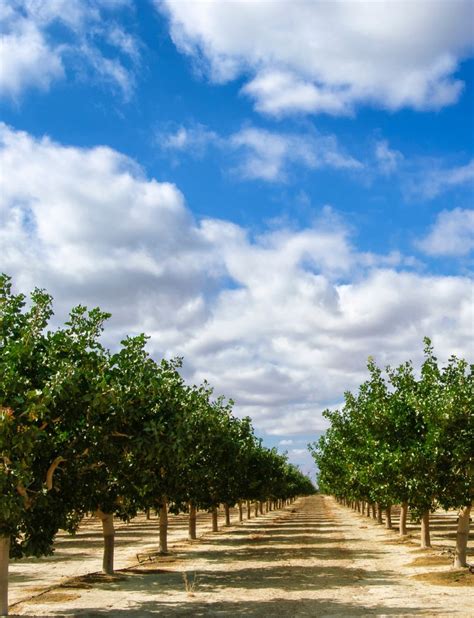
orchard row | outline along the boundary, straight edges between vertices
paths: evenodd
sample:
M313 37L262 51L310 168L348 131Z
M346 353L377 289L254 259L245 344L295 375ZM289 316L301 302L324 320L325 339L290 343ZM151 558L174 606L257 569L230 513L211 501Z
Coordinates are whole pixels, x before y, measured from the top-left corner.
M274 449L266 449L255 435L249 418L239 419L232 414L232 401L213 397L210 385L189 386L179 374L180 360L155 362L146 351L146 337L141 335L124 339L117 352L111 353L101 342L104 323L109 316L98 309L89 311L83 306L75 307L64 327L51 329L52 298L42 290L35 290L28 305L24 296L12 293L11 279L4 275L0 279L0 585L2 591L0 614L6 613L8 556L43 555L50 553L58 529L75 532L85 513L93 512L102 520L104 535L104 572L113 573L114 516L127 521L143 510L156 510L160 518L160 550L167 552L167 513L189 512L190 536L195 537L196 509L211 510L216 518L218 504L228 506L248 501L274 503L314 492L311 482Z
M452 356L445 367L439 367L430 340L425 338L425 358L418 377L410 361L395 368L388 367L384 373L371 358L368 363L369 377L360 387L356 394L345 392L345 403L341 410L325 411L324 415L331 423L326 435L310 447L319 470L319 487L360 512L377 507L379 522L385 510L387 527L391 527L391 505L401 505L400 534L405 536L408 512L415 521L421 521L421 547L430 547L430 513L437 508L460 509L456 542L455 566L466 566L466 551L472 502L474 497L474 394L473 366L469 367L466 361Z

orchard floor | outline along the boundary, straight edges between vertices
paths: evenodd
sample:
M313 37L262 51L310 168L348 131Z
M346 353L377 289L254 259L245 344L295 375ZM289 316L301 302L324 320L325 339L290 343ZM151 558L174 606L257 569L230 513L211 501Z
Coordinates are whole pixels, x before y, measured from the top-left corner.
M185 541L186 521L183 516L172 518L170 556L137 563L136 552L146 554L157 546L157 520L140 519L119 527L116 566L119 570L112 579L98 575L101 547L100 528L94 520L87 520L77 537L59 536L55 555L47 559L18 561L12 565L11 615L34 616L82 616L115 618L155 616L338 616L453 615L474 616L474 576L466 570L453 570L448 552L454 545L455 516L438 514L433 519L433 550L419 550L416 536L409 536L401 542L397 534L323 496L315 496L299 500L291 506L212 533L207 514L199 514L199 531L204 534L195 542Z

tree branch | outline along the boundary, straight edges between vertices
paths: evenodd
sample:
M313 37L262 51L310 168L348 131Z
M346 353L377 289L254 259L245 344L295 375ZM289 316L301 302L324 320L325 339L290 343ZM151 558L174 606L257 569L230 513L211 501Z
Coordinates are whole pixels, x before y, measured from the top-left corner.
M55 459L50 466L47 472L46 477L46 484L48 491L52 490L53 488L53 476L56 469L60 463L66 461L63 457L59 456L55 458Z

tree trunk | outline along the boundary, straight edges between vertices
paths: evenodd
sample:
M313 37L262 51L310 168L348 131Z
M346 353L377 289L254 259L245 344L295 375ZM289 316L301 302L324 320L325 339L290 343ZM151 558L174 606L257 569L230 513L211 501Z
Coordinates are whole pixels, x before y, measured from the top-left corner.
M375 519L376 519L377 516L376 511L376 505L377 504L373 503L371 505L372 514L372 518Z
M390 506L385 509L386 525L386 529L392 529L391 512L391 506Z
M188 536L190 540L194 540L197 538L196 529L196 520L197 516L196 511L196 507L193 501L190 501L188 506L189 508L189 519Z
M407 535L407 525L408 507L408 503L404 501L401 505L400 515L399 528L399 532L400 536L404 536Z
M146 519L149 520L150 520L151 517L150 512L150 508L147 508L146 511Z
M9 560L10 540L10 536L0 536L0 615L8 616L8 576Z
M242 522L243 520L243 510L242 501L239 500L238 502L239 518L239 522Z
M229 506L226 502L224 505L225 519L225 525L226 527L230 526L230 511Z
M382 512L382 508L380 504L378 502L376 506L377 514L377 523L382 525L383 523Z
M430 535L430 511L428 510L423 513L421 521L421 525L420 548L431 548Z
M100 510L96 511L97 517L101 520L103 532L104 549L103 556L103 563L102 570L104 574L113 575L114 571L114 542L115 534L113 518L113 514L105 513Z
M211 514L212 512L212 531L214 532L218 532L218 515L217 508L215 505L212 509Z
M248 500L246 501L247 507L247 519L250 519L251 517L251 504L250 500Z
M262 516L264 514L263 501L260 501L259 504L259 511Z
M258 501L256 501L255 504L255 517L258 517L259 512L259 508Z
M456 538L456 550L454 562L455 567L467 567L467 547L470 524L470 516L472 505L470 505L462 508L459 514Z
M370 502L366 502L366 516L369 517L371 516L370 507Z
M167 497L162 497L162 503L159 510L159 552L162 554L168 554L168 543L167 545L168 537L167 539L168 531L168 518Z

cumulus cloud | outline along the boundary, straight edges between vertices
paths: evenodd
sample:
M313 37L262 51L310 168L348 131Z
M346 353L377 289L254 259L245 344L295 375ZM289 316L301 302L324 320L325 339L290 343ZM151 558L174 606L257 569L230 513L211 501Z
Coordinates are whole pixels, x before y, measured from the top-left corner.
M172 321L174 327L179 327L180 321L191 324L204 307L201 295L213 281L212 268L205 272L207 260L212 258L212 253L196 227L179 191L174 185L146 179L133 161L106 147L85 150L62 147L46 138L37 140L3 126L0 134L2 182L0 215L1 221L2 271L16 273L23 288L39 284L60 292L55 295L67 301L82 294L86 303L98 303L107 308L113 307L119 321L127 323L130 329L142 328L143 317L148 312L164 326ZM146 294L147 287L155 291Z
M135 38L114 21L114 11L129 5L127 0L113 2L84 0L80 2L72 2L68 0L50 0L44 3L33 0L8 0L0 6L0 24L3 35L0 44L0 94L17 99L26 89L33 88L47 91L54 81L65 77L69 69L76 71L79 75L85 72L97 79L110 84L126 98L131 95L134 85L133 67L138 65L140 59L139 44ZM113 51L113 55L104 54L100 46L105 42ZM59 24L67 34L60 36L54 30Z
M365 361L370 353L383 365L421 357L422 336L432 336L440 359L455 353L466 357L472 328L472 286L468 278L421 274L405 269L402 256L376 256L357 251L349 229L327 208L311 227L298 230L274 227L257 236L229 221L212 219L194 220L177 186L148 178L132 160L107 147L84 149L63 146L46 138L39 139L2 125L0 132L1 199L0 204L0 270L13 275L17 289L27 291L36 285L46 287L56 297L57 320L64 318L67 309L79 302L111 311L114 315L106 335L110 344L125 334L145 331L151 336L150 348L156 356L185 356L185 377L197 383L207 378L217 391L235 399L238 414L250 414L259 430L277 435L310 434L325 427L321 412L327 406L337 405L344 390L356 387L365 377Z
M474 248L474 211L466 209L456 208L455 209L442 211L437 217L435 222L426 236L417 242L417 246L425 253L432 256L441 256L452 257L465 256L472 252Z
M241 91L253 99L258 111L277 116L292 113L323 112L336 115L352 113L356 105L367 104L393 110L409 107L417 110L438 109L457 101L464 85L455 75L460 61L471 53L473 42L472 32L473 6L470 0L454 0L450 2L431 2L416 0L409 7L401 0L382 2L336 0L332 2L297 2L274 0L263 2L247 2L243 0L196 2L189 0L155 0L157 9L166 13L169 19L172 39L179 50L192 58L196 67L216 82L227 82L242 76L247 80Z

